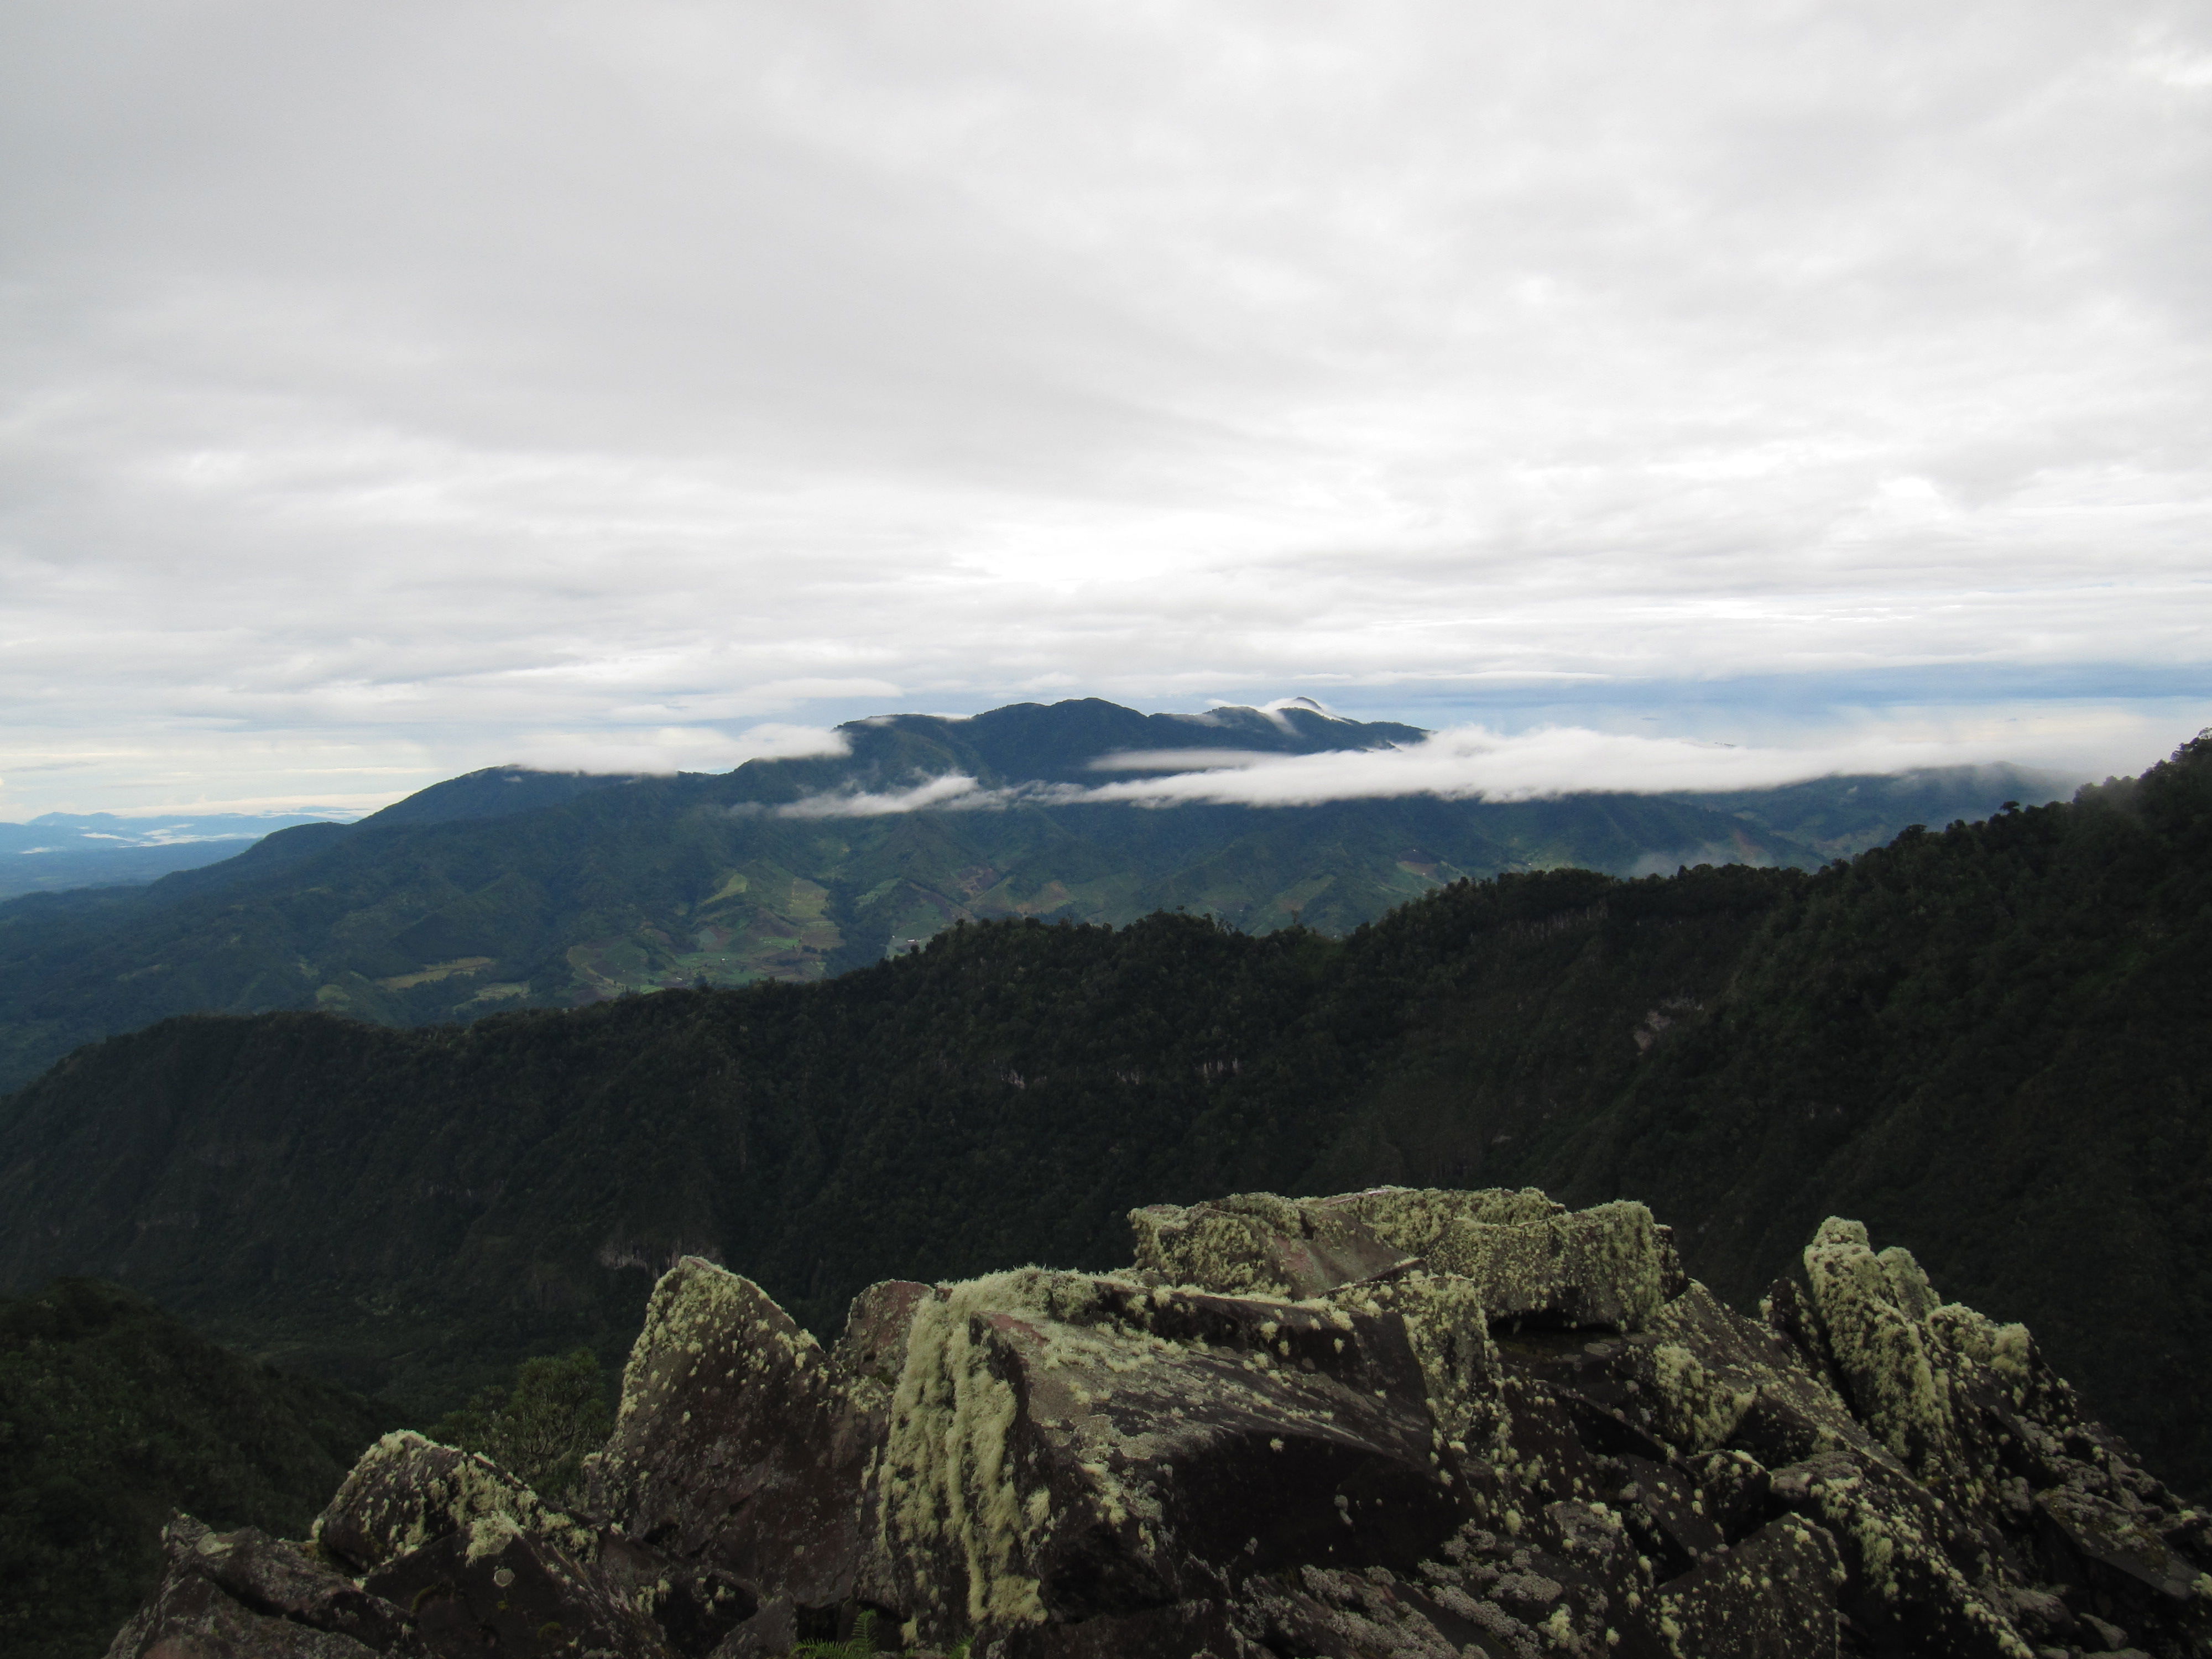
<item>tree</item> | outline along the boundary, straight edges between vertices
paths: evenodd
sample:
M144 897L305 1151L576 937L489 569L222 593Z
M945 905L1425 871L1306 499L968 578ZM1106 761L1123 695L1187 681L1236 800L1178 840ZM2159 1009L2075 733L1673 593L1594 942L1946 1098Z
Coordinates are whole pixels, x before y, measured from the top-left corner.
M495 1385L480 1391L464 1407L440 1421L431 1432L441 1442L488 1456L551 1502L567 1501L576 1494L582 1458L601 1446L611 1431L612 1421L604 1374L594 1352L580 1346L565 1355L533 1357L521 1363L512 1387Z

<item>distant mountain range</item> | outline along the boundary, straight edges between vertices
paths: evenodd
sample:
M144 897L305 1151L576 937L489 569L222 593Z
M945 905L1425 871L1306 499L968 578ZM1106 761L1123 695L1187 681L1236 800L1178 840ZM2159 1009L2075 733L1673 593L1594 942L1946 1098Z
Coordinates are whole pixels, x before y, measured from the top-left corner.
M1570 866L1627 875L1710 861L1806 867L1886 840L1906 824L1985 817L2006 800L2048 800L2051 781L2003 767L1851 778L1716 797L1593 793L1510 804L1403 796L1308 806L1145 806L1024 798L1013 786L1098 783L1098 762L1132 753L1306 755L1406 745L1426 735L1412 726L1349 721L1307 707L1148 715L1096 699L1011 706L965 720L905 714L848 724L843 756L753 762L727 775L638 778L493 768L432 787L356 823L307 823L271 834L238 856L138 887L34 895L0 905L0 1089L18 1085L81 1043L179 1012L318 1008L398 1025L471 1019L497 1010L579 1004L632 992L824 976L878 961L961 921L1018 915L1121 925L1157 910L1188 910L1256 933L1291 924L1343 933L1456 878ZM1012 795L996 808L813 816L813 806L960 778Z
M0 1104L0 1291L88 1271L128 1284L217 1336L430 1415L528 1354L590 1340L611 1360L629 1344L653 1275L687 1251L728 1262L819 1331L872 1279L959 1278L1012 1261L1089 1268L1125 1259L1127 1208L1237 1192L1538 1185L1576 1204L1633 1196L1669 1218L1689 1270L1741 1306L1790 1266L1822 1216L1849 1213L1912 1252L1944 1291L2001 1320L2021 1320L2157 1472L2199 1494L2212 1489L2212 1421L2202 1407L2212 1340L2212 756L2207 738L2140 779L2084 789L2075 800L1924 830L1820 870L1711 866L1635 879L1562 869L1450 882L1335 939L1302 927L1257 933L1172 912L1115 929L1012 918L940 929L927 945L824 981L669 993L408 1030L307 1012L177 1018L80 1050ZM447 950L506 881L620 926L623 903L704 906L731 857L850 848L847 893L932 866L954 834L1014 834L1015 813L803 821L719 810L850 777L828 763L806 774L608 786L500 818L285 832L242 861L273 884L201 883L156 946L207 940L210 962L286 926L366 953L418 927ZM1097 848L1049 813L1022 832L1068 867ZM1152 836L1219 834L1182 809L1124 815ZM561 785L483 776L454 785L448 801ZM1560 802L1565 836L1631 807ZM1318 817L1344 869L1363 818ZM376 908L375 893L426 894L456 891L445 908ZM911 726L890 725L900 757L944 760ZM1234 848L1249 864L1272 844L1251 813Z
M166 814L157 817L126 817L110 813L67 814L50 812L21 823L0 822L0 897L87 886L144 883L176 871L195 868L233 857L246 847L278 829L325 821L308 815Z

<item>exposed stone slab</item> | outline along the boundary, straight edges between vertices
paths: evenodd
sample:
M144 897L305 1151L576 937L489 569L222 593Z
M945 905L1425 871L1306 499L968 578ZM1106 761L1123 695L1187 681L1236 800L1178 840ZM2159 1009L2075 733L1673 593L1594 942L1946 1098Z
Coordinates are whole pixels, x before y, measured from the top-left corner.
M149 1607L125 1626L108 1650L108 1659L368 1659L368 1656L401 1650L392 1647L371 1648L349 1636L324 1631L283 1618L258 1613L204 1577L188 1574L165 1578Z
M164 1529L165 1575L149 1605L120 1632L110 1650L111 1659L195 1659L198 1655L298 1656L301 1659L349 1659L368 1653L430 1659L404 1611L291 1545L249 1528L219 1534L191 1516L179 1515Z
M786 1595L802 1606L832 1606L850 1595L858 1558L860 1474L866 1448L838 1432L845 1397L818 1342L749 1280L696 1257L684 1258L657 1285L626 1369L616 1427L605 1448L586 1464L588 1504L664 1558L713 1564L751 1586L757 1601Z
M1671 1653L1698 1659L1832 1659L1838 1649L1838 1591L1844 1577L1837 1546L1826 1532L1794 1517L1773 1522L1737 1546L1718 1553L1658 1590L1656 1596L1658 1631Z
M1153 1206L1131 1212L1140 1273L1222 1293L1310 1297L1420 1267L1468 1280L1492 1320L1620 1329L1638 1328L1686 1284L1668 1236L1643 1205L1620 1201L1573 1212L1533 1190L1473 1192L1382 1188L1333 1198L1290 1200L1267 1194L1240 1194L1191 1207Z
M410 1431L389 1433L363 1454L315 1525L313 1540L331 1558L354 1572L364 1572L458 1530L501 1537L517 1531L545 1539L568 1553L587 1559L596 1552L593 1531L576 1517L545 1504L530 1488L485 1457L437 1444Z
M1160 1205L1130 1212L1139 1271L1167 1280L1219 1293L1304 1298L1410 1266L1413 1255L1383 1241L1349 1211L1263 1194L1237 1194L1187 1208Z
M610 1659L670 1659L671 1650L659 1629L605 1574L529 1534L482 1526L450 1534L393 1559L364 1581L365 1590L408 1608L426 1644L441 1655L591 1655Z
M173 1571L200 1576L252 1609L386 1649L404 1645L413 1632L412 1622L391 1601L363 1590L355 1581L321 1561L313 1559L297 1545L271 1538L252 1527L219 1534L190 1516L179 1516L164 1529L163 1542Z
M1457 1456L1438 1438L1427 1407L1428 1386L1399 1315L1262 1298L1223 1297L1025 1269L949 1288L917 1316L881 1467L884 1570L874 1593L906 1613L926 1640L955 1636L969 1627L1068 1622L1224 1596L1244 1577L1299 1564L1411 1564L1458 1524Z
M788 1597L776 1597L731 1631L713 1650L712 1659L763 1659L764 1656L788 1654L798 1640L794 1605Z

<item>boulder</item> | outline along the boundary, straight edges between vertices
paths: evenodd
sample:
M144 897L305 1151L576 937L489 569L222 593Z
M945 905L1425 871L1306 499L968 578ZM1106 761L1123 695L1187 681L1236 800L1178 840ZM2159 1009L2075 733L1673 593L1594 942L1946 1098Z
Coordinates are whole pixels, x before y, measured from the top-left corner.
M1838 1651L1839 1624L1838 1591L1844 1577L1837 1544L1827 1533L1794 1516L1772 1522L1738 1545L1715 1553L1656 1591L1657 1627L1672 1650L1705 1659L1832 1659Z
M1316 1296L1340 1285L1382 1276L1412 1264L1411 1255L1383 1241L1352 1214L1323 1202L1288 1200L1268 1194L1237 1194L1187 1208L1158 1205L1130 1212L1140 1273L1220 1293L1297 1297Z
M409 1609L425 1644L440 1654L589 1654L608 1659L668 1659L670 1645L636 1600L589 1562L568 1554L538 1535L480 1527L450 1534L390 1560L362 1582L364 1590Z
M859 1559L860 1495L869 1436L843 1432L847 1391L818 1342L750 1281L697 1257L684 1257L658 1284L625 1371L613 1436L586 1468L589 1507L664 1559L714 1567L744 1586L753 1604L783 1596L800 1606L834 1607L850 1597ZM879 1343L897 1326L886 1312Z
M1682 1276L1668 1232L1634 1203L1571 1212L1535 1192L1380 1189L1317 1200L1249 1194L1133 1214L1138 1263L1125 1273L1022 1269L951 1285L890 1281L863 1291L828 1352L747 1279L689 1258L656 1287L609 1444L587 1462L585 1509L562 1510L486 1460L398 1433L366 1453L303 1546L175 1522L161 1589L116 1641L115 1658L603 1654L625 1659L750 1659L824 1642L1000 1659L1434 1656L1434 1659L2060 1659L2212 1654L2212 1522L2144 1471L2045 1363L2027 1331L1942 1301L1909 1254L1832 1218L1751 1317Z
M313 1541L328 1558L355 1572L369 1572L397 1557L459 1531L489 1539L519 1532L542 1538L574 1556L589 1558L597 1551L593 1529L577 1517L545 1504L531 1489L486 1457L435 1443L410 1431L389 1433L363 1454L313 1528Z
M346 1635L322 1631L284 1618L259 1613L202 1577L174 1574L165 1577L149 1605L120 1632L108 1651L108 1659L368 1659L368 1656L409 1650L395 1647L370 1647Z
M412 1621L400 1607L372 1592L295 1545L270 1538L252 1528L218 1534L192 1517L179 1515L163 1529L166 1574L152 1601L111 1644L110 1659L179 1659L199 1652L343 1659L371 1653L426 1659L431 1650L417 1639Z
M1641 1204L1616 1202L1573 1212L1533 1189L1465 1192L1388 1188L1331 1198L1291 1200L1267 1194L1242 1194L1188 1207L1152 1206L1131 1212L1140 1273L1217 1292L1303 1297L1322 1295L1346 1285L1393 1277L1418 1265L1471 1280L1491 1319L1577 1327L1636 1329L1686 1284L1668 1234Z
M927 1640L950 1640L970 1631L1146 1615L1177 1604L1219 1603L1249 1576L1304 1564L1411 1565L1450 1534L1459 1522L1458 1455L1443 1440L1427 1407L1432 1392L1398 1312L1217 1295L1030 1268L948 1287L918 1310L878 1474L880 1555L866 1588Z

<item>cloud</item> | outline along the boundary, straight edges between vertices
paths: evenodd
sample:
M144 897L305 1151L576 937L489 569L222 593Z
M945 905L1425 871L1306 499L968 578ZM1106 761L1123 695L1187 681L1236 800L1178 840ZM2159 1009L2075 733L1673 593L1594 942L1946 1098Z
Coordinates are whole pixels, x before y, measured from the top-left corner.
M823 793L777 809L793 817L866 817L931 810L997 810L1021 805L1118 804L1156 808L1196 803L1270 807L1307 806L1342 800L1424 795L1451 799L1522 801L1587 793L1666 794L1771 788L1830 775L1899 773L1922 768L1992 763L2008 758L2001 739L1905 739L1875 733L1818 747L1792 749L1747 747L1554 726L1509 735L1475 726L1435 732L1421 742L1394 748L1291 756L1194 750L1109 757L1121 764L1174 771L1169 775L1084 786L1039 782L987 790L965 774L945 775L901 792Z
M973 776L957 773L943 775L904 790L880 792L854 790L826 792L775 807L777 816L798 818L862 817L900 814L928 810L982 810L1012 804L1028 796L1019 789L982 789Z
M1188 771L1204 769L1237 768L1257 763L1267 758L1266 752L1194 748L1151 751L1127 750L1102 755L1087 763L1087 769L1102 772L1121 771Z
M2016 715L2045 693L1988 689L2100 669L2162 667L2212 708L2212 449L2211 21L2171 0L1960 8L1487 7L1419 1L1027 8L969 0L919 9L563 0L550 7L302 7L276 0L117 0L0 17L0 137L14 158L0 269L0 696L9 810L377 793L537 751L612 764L703 764L715 732L763 718L817 726L900 706L971 710L1049 690L1178 708L1307 692L1363 712L1495 726L1532 686L1761 724L1779 704L1762 689L1956 671L1962 703Z
M518 762L539 769L617 774L731 770L750 761L843 755L849 750L846 738L834 730L763 722L735 735L708 728L672 727L633 734L550 734L524 746Z
M1966 757L1954 746L1880 741L1802 750L1749 748L1568 728L1551 728L1510 735L1468 726L1436 732L1422 743L1394 749L1254 757L1231 767L1096 786L1086 799L1151 805L1197 802L1271 806L1307 805L1346 799L1424 794L1454 799L1518 801L1591 793L1664 793L1773 787L1836 774L1895 772L1919 766L1957 763Z

